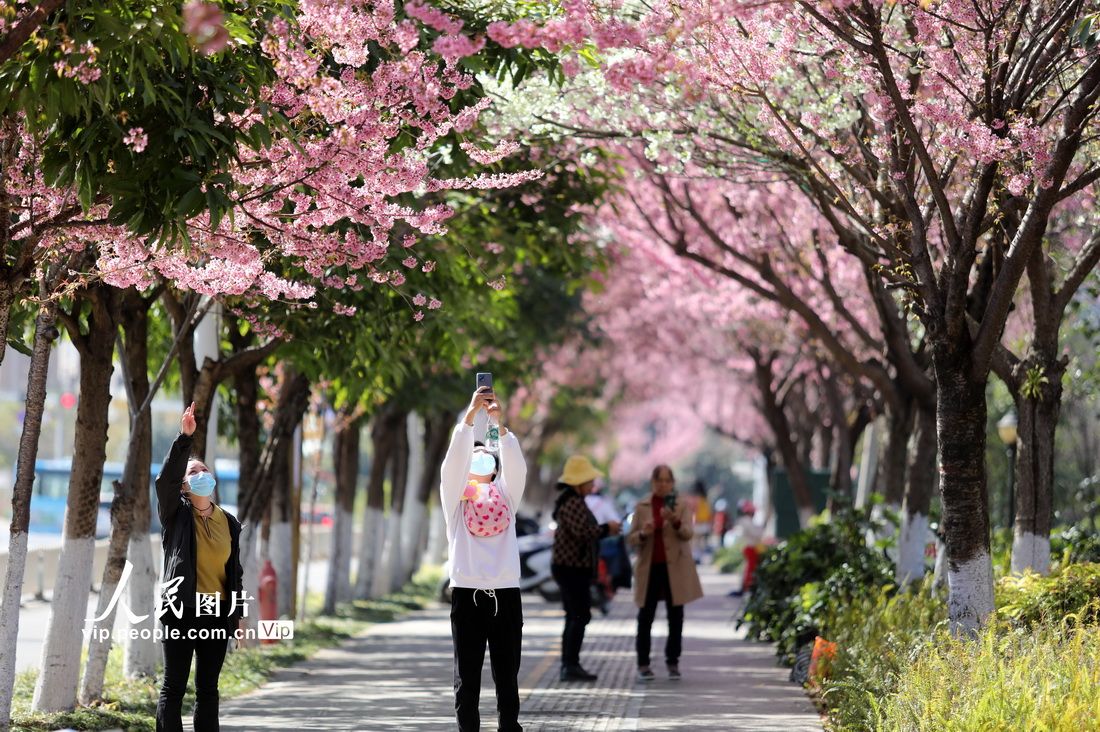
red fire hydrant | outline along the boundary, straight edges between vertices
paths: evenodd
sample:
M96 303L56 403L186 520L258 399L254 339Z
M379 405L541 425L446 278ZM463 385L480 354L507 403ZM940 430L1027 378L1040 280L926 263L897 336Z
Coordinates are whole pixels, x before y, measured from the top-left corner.
M277 574L269 558L261 569L259 580L259 602L260 608L259 621L272 621L277 619ZM276 639L264 639L263 643L270 644L275 643Z

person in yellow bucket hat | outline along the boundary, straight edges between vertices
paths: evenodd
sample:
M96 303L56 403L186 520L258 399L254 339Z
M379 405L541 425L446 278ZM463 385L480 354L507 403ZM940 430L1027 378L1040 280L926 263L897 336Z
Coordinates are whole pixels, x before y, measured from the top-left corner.
M555 502L553 517L557 524L552 553L552 573L561 590L565 621L562 639L562 663L560 677L562 681L594 681L598 676L585 670L580 663L580 653L586 626L591 619L591 598L590 587L597 569L598 541L603 538L620 534L621 524L614 520L600 525L583 498L594 490L594 481L603 474L583 455L573 455L568 458L557 484L560 494Z

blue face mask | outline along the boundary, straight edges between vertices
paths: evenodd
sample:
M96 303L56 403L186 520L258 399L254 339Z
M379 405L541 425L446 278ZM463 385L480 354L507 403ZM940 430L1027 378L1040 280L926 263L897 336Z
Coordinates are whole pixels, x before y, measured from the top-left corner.
M493 474L496 469L496 464L493 456L485 452L476 452L473 457L470 470L470 474L481 476L488 476Z
M216 483L214 478L210 472L202 472L192 475L188 480L189 492L200 497L208 497L213 493Z

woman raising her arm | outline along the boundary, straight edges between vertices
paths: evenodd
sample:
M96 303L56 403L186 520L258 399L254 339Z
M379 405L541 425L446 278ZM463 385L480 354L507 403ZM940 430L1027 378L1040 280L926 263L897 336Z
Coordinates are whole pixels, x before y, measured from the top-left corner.
M200 460L189 458L196 425L193 402L183 413L180 430L155 482L161 524L164 559L162 585L164 676L156 711L156 732L182 732L181 705L194 657L196 701L193 713L194 732L219 732L218 682L230 635L244 614L239 541L241 526L237 519L211 500L215 485L214 476Z
M477 732L480 728L479 697L485 651L488 646L497 699L499 732L521 732L518 675L520 669L523 618L519 586L520 576L519 548L514 517L524 494L527 467L517 437L500 424L499 455L475 440L475 418L481 412L499 422L502 412L499 400L488 387L482 387L474 394L464 419L454 428L441 471L440 493L449 543L449 572L452 589L451 624L454 653L454 690L458 732Z

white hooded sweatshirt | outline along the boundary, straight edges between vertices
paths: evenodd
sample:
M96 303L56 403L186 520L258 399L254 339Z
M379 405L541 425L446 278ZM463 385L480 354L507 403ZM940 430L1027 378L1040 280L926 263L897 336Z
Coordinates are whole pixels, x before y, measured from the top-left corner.
M485 433L485 428L477 429L477 424L485 424L484 415L480 412L473 428L461 421L454 429L449 447L441 468L440 492L449 543L449 574L452 587L486 590L519 587L520 567L515 516L524 492L527 468L518 439L510 432L500 438L500 471L495 481L513 516L509 528L494 537L476 537L468 531L465 524L461 497L467 485L476 435Z

